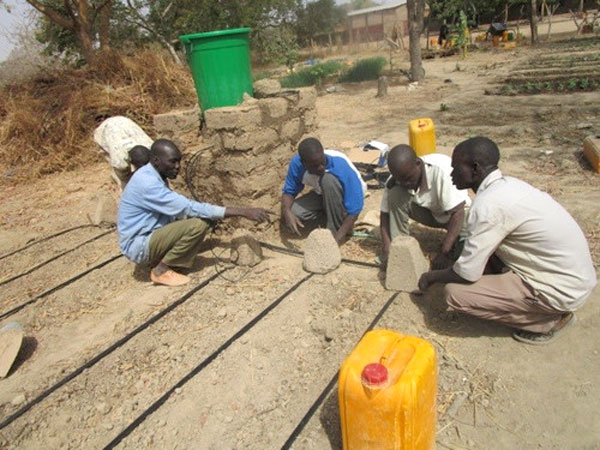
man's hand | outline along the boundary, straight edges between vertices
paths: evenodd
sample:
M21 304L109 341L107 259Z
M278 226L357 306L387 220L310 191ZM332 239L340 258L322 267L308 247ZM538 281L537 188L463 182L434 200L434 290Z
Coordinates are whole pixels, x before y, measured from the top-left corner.
M443 253L440 253L433 259L432 264L432 269L434 270L438 270L445 269L452 266L453 262L447 255Z
M269 221L269 216L274 214L272 211L262 208L247 207L243 212L242 216L246 218L255 222L260 223L267 221Z
M283 215L284 220L287 227L298 235L300 235L300 229L304 228L304 225L300 219L292 213L291 209L285 211Z
M432 283L432 273L431 271L423 274L421 276L418 283L418 287L420 291L424 292Z

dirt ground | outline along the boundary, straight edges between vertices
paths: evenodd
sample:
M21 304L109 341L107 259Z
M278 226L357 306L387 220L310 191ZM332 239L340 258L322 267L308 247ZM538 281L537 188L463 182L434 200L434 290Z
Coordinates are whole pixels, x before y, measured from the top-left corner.
M188 287L170 288L152 286L119 252L115 231L87 226L0 259L0 327L13 320L23 324L27 337L14 369L0 384L0 448L101 448L113 444L120 448L280 449L305 417L306 421L291 446L297 449L341 449L336 385L326 390L343 360L394 294L383 289L378 269L345 263L331 274L306 276L300 258L264 249L264 261L252 268L232 268L221 261L227 236L223 231L210 237ZM486 135L501 146L501 169L549 192L574 215L588 237L596 265L600 262L600 175L593 173L581 157L582 137L600 130L600 97L597 91L576 90L530 95L494 95L510 75L546 57L567 58L575 54L600 55L599 39L580 44L565 43L472 52L465 61L452 57L424 61L427 79L412 89L402 77L390 77L389 96L375 99L376 82L342 86L318 98L319 136L327 147L347 150L373 138L392 145L407 142L407 121L419 117L431 117L436 125L439 150L449 154L456 143L470 136ZM597 288L571 328L550 346L530 347L512 340L509 329L445 311L441 286L435 286L422 296L399 293L373 326L427 338L437 347L439 368L437 442L440 449L600 449L600 424L596 402L600 395L600 326L600 295ZM33 240L86 222L100 192L116 194L105 163L77 171L52 175L31 184L1 189L0 256ZM373 263L378 251L374 240L354 238L341 249L344 257ZM440 244L440 233L417 226L413 230L428 255ZM13 281L4 281L96 236L100 237ZM112 260L55 292L45 293L58 284L115 256ZM282 245L273 227L256 233L260 239ZM378 210L381 190L371 190L365 211ZM396 65L407 69L406 55L396 55ZM29 299L35 300L12 315L5 314ZM301 249L303 241L295 239L287 243Z

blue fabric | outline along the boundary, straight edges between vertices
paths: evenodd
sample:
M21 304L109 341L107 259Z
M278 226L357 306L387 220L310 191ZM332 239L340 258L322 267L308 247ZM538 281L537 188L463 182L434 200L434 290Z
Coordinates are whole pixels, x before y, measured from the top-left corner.
M224 207L194 201L169 189L167 184L153 166L149 163L137 170L128 183L121 197L118 211L117 228L120 248L127 258L137 263L146 262L149 257L149 243L152 232L161 227L179 218L190 217L196 217L212 219L220 219L224 217L225 211Z
M354 216L360 213L364 204L364 196L361 182L358 176L345 159L337 156L331 156L326 154L326 164L325 171L332 174L339 180L343 190L343 203L348 215ZM289 165L288 171L282 191L286 194L296 197L305 187L302 181L306 170L302 164L300 157L297 153L292 158Z

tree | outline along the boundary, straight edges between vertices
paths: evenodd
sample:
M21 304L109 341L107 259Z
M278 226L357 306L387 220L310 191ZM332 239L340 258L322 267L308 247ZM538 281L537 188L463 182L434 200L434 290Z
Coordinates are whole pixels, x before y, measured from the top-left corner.
M45 19L59 28L71 34L78 46L85 61L90 64L94 63L99 53L110 49L109 36L110 22L113 0L26 0L30 5L43 14Z
M538 42L538 27L537 4L537 0L530 0L529 16L531 33L531 40L532 46Z
M306 3L305 5L301 2L296 13L297 20L295 27L296 33L300 42L308 45L317 35L326 35L334 32L336 26L344 23L345 17L345 12L343 8L336 5L334 0L317 0Z
M140 28L149 34L152 39L158 41L170 54L176 64L183 65L179 57L172 42L178 36L175 29L170 24L175 18L177 13L174 5L176 0L125 0L123 7L126 13L123 15L123 19L131 24Z
M423 80L425 76L425 72L422 65L420 36L423 29L424 21L425 0L407 0L407 7L409 26L409 35L410 69L410 77L412 81L419 81Z

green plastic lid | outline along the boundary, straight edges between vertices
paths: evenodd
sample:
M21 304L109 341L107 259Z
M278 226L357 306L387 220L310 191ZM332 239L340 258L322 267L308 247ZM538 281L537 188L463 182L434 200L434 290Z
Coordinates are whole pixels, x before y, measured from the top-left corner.
M250 32L250 28L237 28L235 29L230 29L214 31L199 33L183 35L179 36L180 40L185 43L191 41L189 40L198 39L216 37L231 35L236 34L246 34Z

